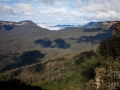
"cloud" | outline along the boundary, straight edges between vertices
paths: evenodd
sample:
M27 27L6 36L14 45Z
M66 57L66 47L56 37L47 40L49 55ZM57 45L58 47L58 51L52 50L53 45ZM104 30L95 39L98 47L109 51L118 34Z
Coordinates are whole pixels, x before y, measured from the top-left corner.
M34 14L31 12L26 12L23 14L29 16L32 15Z
M8 5L6 5L0 6L0 15L3 17L0 17L1 19L6 18L16 17L20 17L21 19L27 16L33 16L33 18L35 13L36 15L36 12L33 7L29 4L21 3L14 3L12 6ZM28 17L27 19L29 19Z
M107 12L98 12L97 17L102 19L109 20L120 20L120 15L119 17L120 13L113 11L109 11Z
M14 4L14 5L17 9L28 10L32 10L33 9L31 5L30 4L18 3L19 4Z
M81 1L83 0L77 0L81 13L82 12L85 14L86 13L85 17L90 17L88 16L93 15L94 18L91 17L91 19L97 20L101 19L99 20L120 20L119 13L120 15L120 7L119 9L120 5L119 7L120 3L120 0L87 0Z
M82 5L82 0L77 0L77 5L80 6Z
M120 0L17 0L19 1L11 0L0 0L1 1L7 3L0 3L0 15L6 16L6 18L12 17L19 17L22 19L28 19L32 20L36 22L40 22L53 23L85 23L91 21L108 20L120 20ZM0 18L1 20L1 16ZM8 1L10 2L7 2Z
M0 15L9 15L10 14L15 15L16 14L16 10L10 6L8 5L3 5L5 6L1 6L0 9Z
M54 1L56 0L41 0L43 3L52 5L53 3L54 5Z
M94 12L94 13L99 11L103 11L103 12L107 11L107 7L106 9L103 4L93 4L89 5L89 3L86 7L84 4L83 9L85 11L90 12Z
M4 7L4 11L5 10L9 11L10 9L11 11L12 7L7 5L4 5L3 9Z

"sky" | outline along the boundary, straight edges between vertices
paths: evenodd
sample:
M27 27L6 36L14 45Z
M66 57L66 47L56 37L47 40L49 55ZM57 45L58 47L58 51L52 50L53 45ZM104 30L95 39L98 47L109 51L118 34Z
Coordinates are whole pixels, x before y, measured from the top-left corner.
M17 22L25 20L31 20L36 23L39 24L47 24L45 23L52 24L79 24L81 25L89 22L96 21L111 21L120 20L120 0L0 0L0 20L15 21Z

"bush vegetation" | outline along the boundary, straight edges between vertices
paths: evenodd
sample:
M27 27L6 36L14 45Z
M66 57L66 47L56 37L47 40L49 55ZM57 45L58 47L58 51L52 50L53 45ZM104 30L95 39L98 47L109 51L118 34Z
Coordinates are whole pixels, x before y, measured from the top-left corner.
M23 82L29 85L35 86L39 86L43 88L43 89L50 90L67 90L82 89L84 90L85 88L85 82L86 84L88 80L93 79L95 75L94 73L94 69L98 64L97 57L94 51L86 51L72 57L68 56L69 57L65 57L57 58L52 60L48 60L47 62L35 64L30 66L26 66L21 68L17 68L13 70L7 71L3 73L0 74L0 81L8 81L15 78L19 79Z
M15 65L19 65L21 61L22 62L21 67L18 67L7 71L6 69L0 73L0 85L4 85L5 86L0 86L0 90L4 87L12 82L12 86L14 84L21 88L22 88L26 89L31 88L35 90L37 89L52 90L120 90L120 37L115 37L115 36L106 39L102 41L98 47L97 51L88 51L82 52L78 54L71 54L66 56L62 56L62 55L58 58L47 58L47 60L40 62L36 62L42 59L45 55L38 51L34 50L31 52L26 52L19 54L14 54L12 55L8 53L8 55L4 55L0 54L0 60L5 59L4 63L8 61L10 62L9 64ZM11 68L11 65L6 65L6 64L2 66L10 66ZM33 51L37 54L33 55ZM32 63L28 63L30 59ZM34 63L33 64L34 59L36 59ZM13 88L17 90L17 87ZM17 62L17 64L13 63ZM2 65L0 69L1 70ZM12 59L15 58L14 60Z
M113 37L106 39L101 42L97 50L97 52L91 51L87 51L76 54L71 57L72 56L65 56L58 58L50 59L45 62L44 63L40 62L36 64L26 66L12 70L4 72L5 73L0 73L0 80L1 82L6 81L8 81L12 79L18 79L27 84L27 85L38 86L43 88L41 89L50 90L81 90L118 90L120 89L118 85L119 85L120 81L120 46L119 48L120 41L118 37Z

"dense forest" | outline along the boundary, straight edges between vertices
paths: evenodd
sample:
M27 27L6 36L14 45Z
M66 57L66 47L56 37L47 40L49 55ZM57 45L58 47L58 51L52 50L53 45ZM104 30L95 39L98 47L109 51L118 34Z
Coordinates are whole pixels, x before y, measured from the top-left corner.
M11 89L18 89L41 90L120 90L120 32L120 24L119 22L114 25L113 34L113 36L105 39L101 41L101 42L96 50L91 50L78 53L73 53L59 57L60 58L52 58L48 60L45 62L37 62L37 58L41 58L45 55L38 51L34 51L26 52L23 53L19 56L16 55L10 56L16 60L21 61L17 64L11 65L15 67L13 67L9 66L1 70L0 77L0 90ZM0 55L0 58L4 58L8 59L9 57ZM25 65L28 61L26 60L30 60L29 65ZM36 63L32 64L34 59L36 59ZM34 56L36 57L32 57L32 53L36 54ZM23 61L25 62L23 64L22 60ZM7 68L11 68L10 70ZM36 43L38 42L37 40Z

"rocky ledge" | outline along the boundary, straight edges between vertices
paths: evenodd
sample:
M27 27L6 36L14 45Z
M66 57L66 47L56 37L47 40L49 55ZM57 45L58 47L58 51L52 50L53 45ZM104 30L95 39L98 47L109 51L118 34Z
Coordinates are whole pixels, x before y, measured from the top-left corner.
M115 36L120 37L120 22L118 22L113 25L114 26L114 30L112 32L113 36Z
M33 22L28 20L25 21L16 22L8 21L0 21L0 26L23 26L28 25L32 26L36 26L38 25Z

